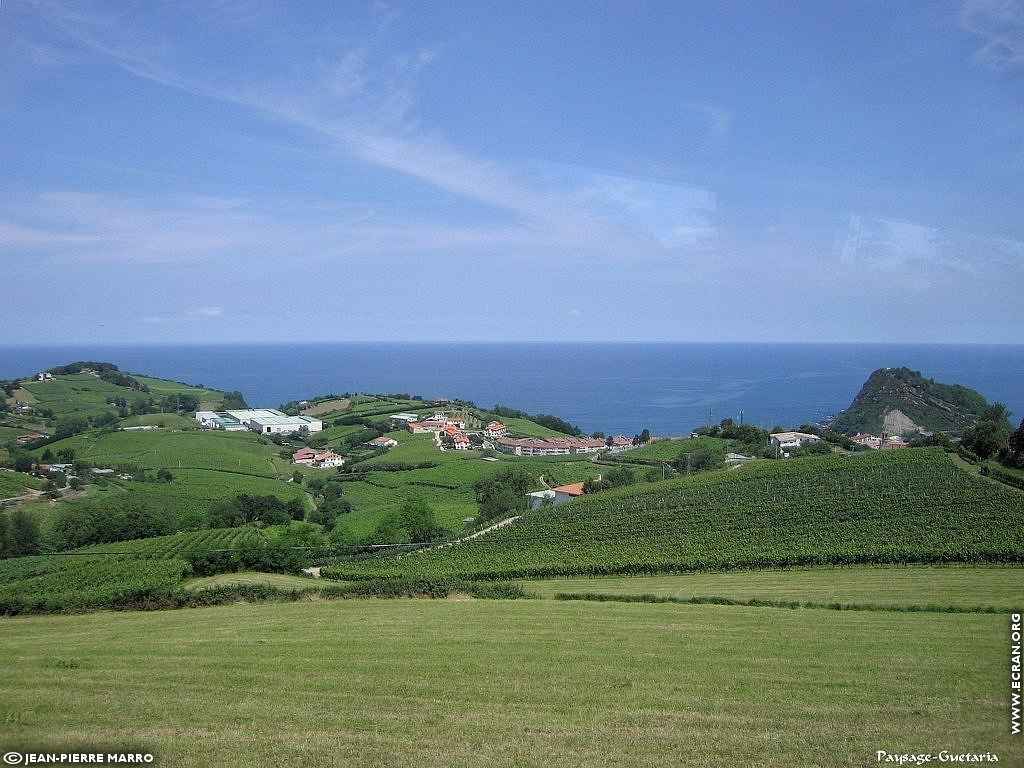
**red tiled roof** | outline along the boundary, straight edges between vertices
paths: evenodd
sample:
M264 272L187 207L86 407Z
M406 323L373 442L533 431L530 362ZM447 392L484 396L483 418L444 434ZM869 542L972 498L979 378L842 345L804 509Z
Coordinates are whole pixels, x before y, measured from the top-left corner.
M579 496L584 494L584 482L580 482L554 488L555 491L574 496Z

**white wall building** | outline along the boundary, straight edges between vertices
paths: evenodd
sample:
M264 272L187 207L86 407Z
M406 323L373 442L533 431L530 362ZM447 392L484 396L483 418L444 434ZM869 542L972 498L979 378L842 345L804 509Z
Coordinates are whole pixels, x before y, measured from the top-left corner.
M311 433L323 431L323 424L321 420L306 416L289 416L276 409L244 409L220 412L196 411L196 419L202 427L232 431L250 429L261 434L288 434L298 431L304 427Z

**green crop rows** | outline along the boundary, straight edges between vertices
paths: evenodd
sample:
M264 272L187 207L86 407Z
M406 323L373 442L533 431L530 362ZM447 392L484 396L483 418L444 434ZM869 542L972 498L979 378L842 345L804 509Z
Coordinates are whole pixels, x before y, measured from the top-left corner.
M709 473L643 487L626 488L531 512L519 523L476 540L445 549L333 566L323 574L348 579L393 575L452 575L479 578L646 573L707 569L823 564L983 561L1020 562L1024 557L1024 494L972 476L955 467L939 449L924 449L858 456L843 455L761 463L738 472Z
M64 557L51 559L46 570L41 571L43 558L32 558L37 569L32 574L0 584L0 614L16 614L30 612L47 612L127 605L157 590L177 585L189 571L189 564L182 560L162 558Z
M252 527L244 526L236 528L211 529L185 532L158 537L94 545L77 550L79 552L96 554L103 553L118 553L147 554L167 558L199 551L215 549L234 549L258 546L265 541L260 531Z

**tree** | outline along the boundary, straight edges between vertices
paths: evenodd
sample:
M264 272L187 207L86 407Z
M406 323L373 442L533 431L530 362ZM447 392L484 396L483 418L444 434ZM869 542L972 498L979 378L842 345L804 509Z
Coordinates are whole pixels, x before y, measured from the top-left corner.
M481 479L474 484L475 497L480 506L478 516L481 520L489 520L516 514L525 507L525 495L534 485L533 479L525 470L515 467L508 467L489 478Z
M2 511L0 511L0 556L5 556L9 554L9 525L7 515Z
M963 446L983 460L987 459L997 454L1007 446L1012 430L1009 420L1009 414L1004 405L1000 403L996 403L983 410L979 422L965 433L962 439Z
M25 510L15 509L10 516L8 526L8 548L11 554L18 556L38 554L40 550L40 529L37 520Z
M156 474L157 480L160 482L170 483L173 479L173 475L168 469L164 468L160 468Z
M100 541L97 529L97 522L88 505L79 503L66 503L58 506L48 518L45 533L45 537L50 548L60 551L72 549Z
M1024 420L1022 420L1019 426L1010 437L1008 441L1008 448L1009 452L1008 459L1008 463L1019 468L1024 468Z
M11 453L12 464L14 469L19 472L28 472L32 469L34 462L33 456L26 451L20 450L16 450Z

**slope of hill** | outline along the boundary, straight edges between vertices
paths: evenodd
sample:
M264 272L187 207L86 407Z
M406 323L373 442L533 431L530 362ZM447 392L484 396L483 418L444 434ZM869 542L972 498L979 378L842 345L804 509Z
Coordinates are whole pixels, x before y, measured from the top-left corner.
M848 409L841 413L830 426L834 431L850 434L861 432L876 434L886 431L895 434L942 432L961 432L975 424L988 403L978 392L959 385L942 384L923 377L919 372L903 367L878 369L872 373Z
M323 571L334 578L355 579L386 575L452 574L476 579L579 574L647 573L682 570L878 562L1019 561L1024 558L1024 494L970 475L954 466L939 449L916 449L859 456L841 455L762 463L734 472L716 472L656 484L615 490L526 514L521 522L475 540L445 549L336 565Z

